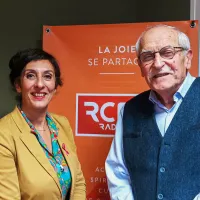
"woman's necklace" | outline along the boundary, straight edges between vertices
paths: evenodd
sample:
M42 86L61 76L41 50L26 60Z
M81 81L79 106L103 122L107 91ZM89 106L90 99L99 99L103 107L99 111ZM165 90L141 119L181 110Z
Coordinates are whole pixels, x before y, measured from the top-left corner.
M46 124L46 120L43 126L43 129L40 129L36 128L37 131L46 131L48 129L45 129L47 128ZM46 126L46 128L45 127Z
M38 131L46 131L46 129L35 129Z

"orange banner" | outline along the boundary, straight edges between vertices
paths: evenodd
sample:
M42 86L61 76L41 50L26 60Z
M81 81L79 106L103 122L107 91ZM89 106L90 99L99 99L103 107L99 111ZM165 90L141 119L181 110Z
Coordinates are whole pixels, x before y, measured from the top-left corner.
M79 157L86 180L87 188L87 200L110 200L108 191L104 165L114 134L117 117L117 113L127 100L141 92L148 89L144 79L140 76L140 70L137 64L135 49L135 43L140 34L148 27L159 23L135 23L133 24L97 25L77 26L43 26L43 48L54 55L60 63L64 85L58 92L50 106L50 111L64 115L68 118L74 132ZM162 24L172 25L177 27L191 38L191 44L194 55L191 72L196 77L198 73L198 27L190 28L190 21L181 21L177 22L163 22Z

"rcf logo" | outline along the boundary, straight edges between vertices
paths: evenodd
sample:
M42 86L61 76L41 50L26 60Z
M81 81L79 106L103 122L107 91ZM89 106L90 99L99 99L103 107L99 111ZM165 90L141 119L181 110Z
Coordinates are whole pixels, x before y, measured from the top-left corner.
M111 137L113 136L115 132L115 128L117 120L117 117L121 109L124 105L126 101L127 101L135 95L120 94L77 94L76 97L76 103L77 107L76 114L76 135L79 136L90 136L107 137Z

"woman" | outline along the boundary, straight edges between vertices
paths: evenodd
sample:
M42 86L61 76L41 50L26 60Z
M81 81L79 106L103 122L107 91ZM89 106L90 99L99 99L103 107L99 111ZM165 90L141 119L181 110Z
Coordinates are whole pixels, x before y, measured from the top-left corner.
M16 199L27 200L31 199L38 200L50 200L59 199L82 200L86 199L86 194L85 182L77 156L76 149L71 128L68 121L65 117L46 112L49 104L56 91L57 87L62 85L60 74L60 70L57 62L53 56L40 49L28 49L19 52L12 57L9 63L10 71L10 79L11 83L17 92L19 103L13 112L4 117L0 121L0 199L7 200L12 200Z

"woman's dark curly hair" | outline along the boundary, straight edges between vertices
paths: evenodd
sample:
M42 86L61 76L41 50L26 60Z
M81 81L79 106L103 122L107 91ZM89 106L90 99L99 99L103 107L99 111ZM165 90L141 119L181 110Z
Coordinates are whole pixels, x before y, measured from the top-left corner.
M58 85L61 86L62 86L62 84L60 68L56 59L50 54L41 49L26 49L16 53L10 60L9 65L10 71L11 69L10 76L10 81L13 87L15 87L15 84L17 80L21 75L22 71L23 71L27 64L33 61L44 60L48 60L53 66L55 72L56 82L56 89Z
M9 76L11 84L15 90L15 85L18 80L19 82L19 79L21 75L22 72L28 63L33 62L31 61L47 60L51 63L53 67L55 72L56 82L56 89L58 85L59 86L62 86L63 84L62 80L61 79L61 75L60 68L56 59L50 54L41 49L35 48L30 48L18 52L11 58L9 62L10 74Z

